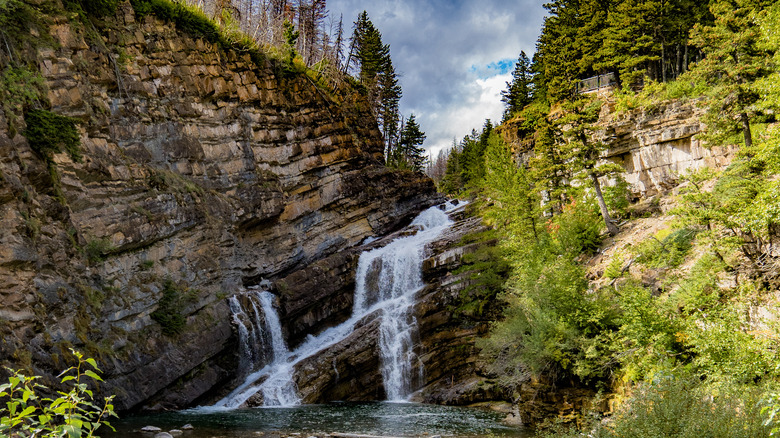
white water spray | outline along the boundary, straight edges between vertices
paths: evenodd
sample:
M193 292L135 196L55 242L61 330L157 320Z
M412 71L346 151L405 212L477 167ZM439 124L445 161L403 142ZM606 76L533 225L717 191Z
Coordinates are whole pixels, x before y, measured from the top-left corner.
M395 401L405 401L413 391L414 371L422 378L422 367L413 365L416 358L413 347L413 337L417 330L416 321L410 312L416 292L424 286L421 274L425 246L434 240L452 223L446 213L456 208L456 204L448 203L443 210L435 206L423 211L410 225L419 229L416 234L396 239L386 246L365 252L360 256L357 269L353 313L349 319L338 326L327 329L316 336L311 336L293 352L288 352L281 335L281 328L278 317L272 306L273 296L267 292L261 292L261 302L267 327L271 334L274 357L273 362L248 376L243 384L214 406L234 408L242 405L257 392L262 393L265 406L293 406L300 403L293 380L294 367L300 362L341 341L353 332L356 323L370 313L381 310L380 338L379 342L383 380L388 400Z

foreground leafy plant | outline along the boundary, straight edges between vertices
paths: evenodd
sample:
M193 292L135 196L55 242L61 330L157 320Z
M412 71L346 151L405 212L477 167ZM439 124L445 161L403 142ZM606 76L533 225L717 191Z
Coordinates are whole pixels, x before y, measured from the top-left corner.
M95 404L93 392L84 381L88 378L97 382L103 380L95 371L100 371L94 359L84 358L82 353L70 350L77 360L77 365L68 368L59 375L62 384L71 387L68 392L57 391L57 398L48 398L41 394L49 392L48 388L38 383L39 376L27 376L16 370L10 370L12 374L7 383L0 385L0 401L5 401L4 406L0 407L0 437L15 436L44 437L96 437L95 432L104 424L113 430L107 418L116 416L112 402L114 395L105 398L102 408Z

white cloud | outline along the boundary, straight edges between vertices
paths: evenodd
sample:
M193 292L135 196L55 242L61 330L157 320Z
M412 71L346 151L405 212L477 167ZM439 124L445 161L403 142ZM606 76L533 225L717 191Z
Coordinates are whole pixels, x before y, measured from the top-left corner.
M482 0L478 1L456 0L393 0L378 2L367 2L356 0L328 0L328 7L335 20L343 12L345 30L351 34L352 23L364 8L372 21L382 34L384 42L390 44L392 59L399 74L404 96L401 102L401 111L406 116L414 112L427 137L424 147L435 150L451 145L453 137L458 141L473 129L481 129L485 119L500 120L504 108L499 96L509 78L508 74L496 75L502 70L489 67L507 59L516 60L521 50L532 56L545 11L542 7L542 1L528 0Z

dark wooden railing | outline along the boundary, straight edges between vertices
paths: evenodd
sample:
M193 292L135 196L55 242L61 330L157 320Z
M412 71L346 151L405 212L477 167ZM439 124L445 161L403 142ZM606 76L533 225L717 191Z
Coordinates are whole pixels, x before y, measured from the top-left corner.
M614 73L608 73L581 80L576 84L576 92L579 94L586 93L608 87L614 86L616 82Z

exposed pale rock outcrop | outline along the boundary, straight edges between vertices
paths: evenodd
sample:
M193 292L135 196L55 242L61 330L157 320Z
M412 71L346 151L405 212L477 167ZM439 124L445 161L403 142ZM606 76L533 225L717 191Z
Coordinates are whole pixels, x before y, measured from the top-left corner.
M704 128L701 118L705 110L697 100L668 102L652 108L639 109L618 113L610 109L614 106L606 95L607 103L602 110L594 140L604 142L610 147L603 158L622 166L626 171L622 174L635 194L644 197L666 192L678 184L680 175L706 166L715 169L721 169L728 165L736 152L736 147L710 147L696 137ZM533 138L524 136L521 126L522 120L516 118L507 122L499 128L504 138L512 147L519 161L526 162L533 153Z

